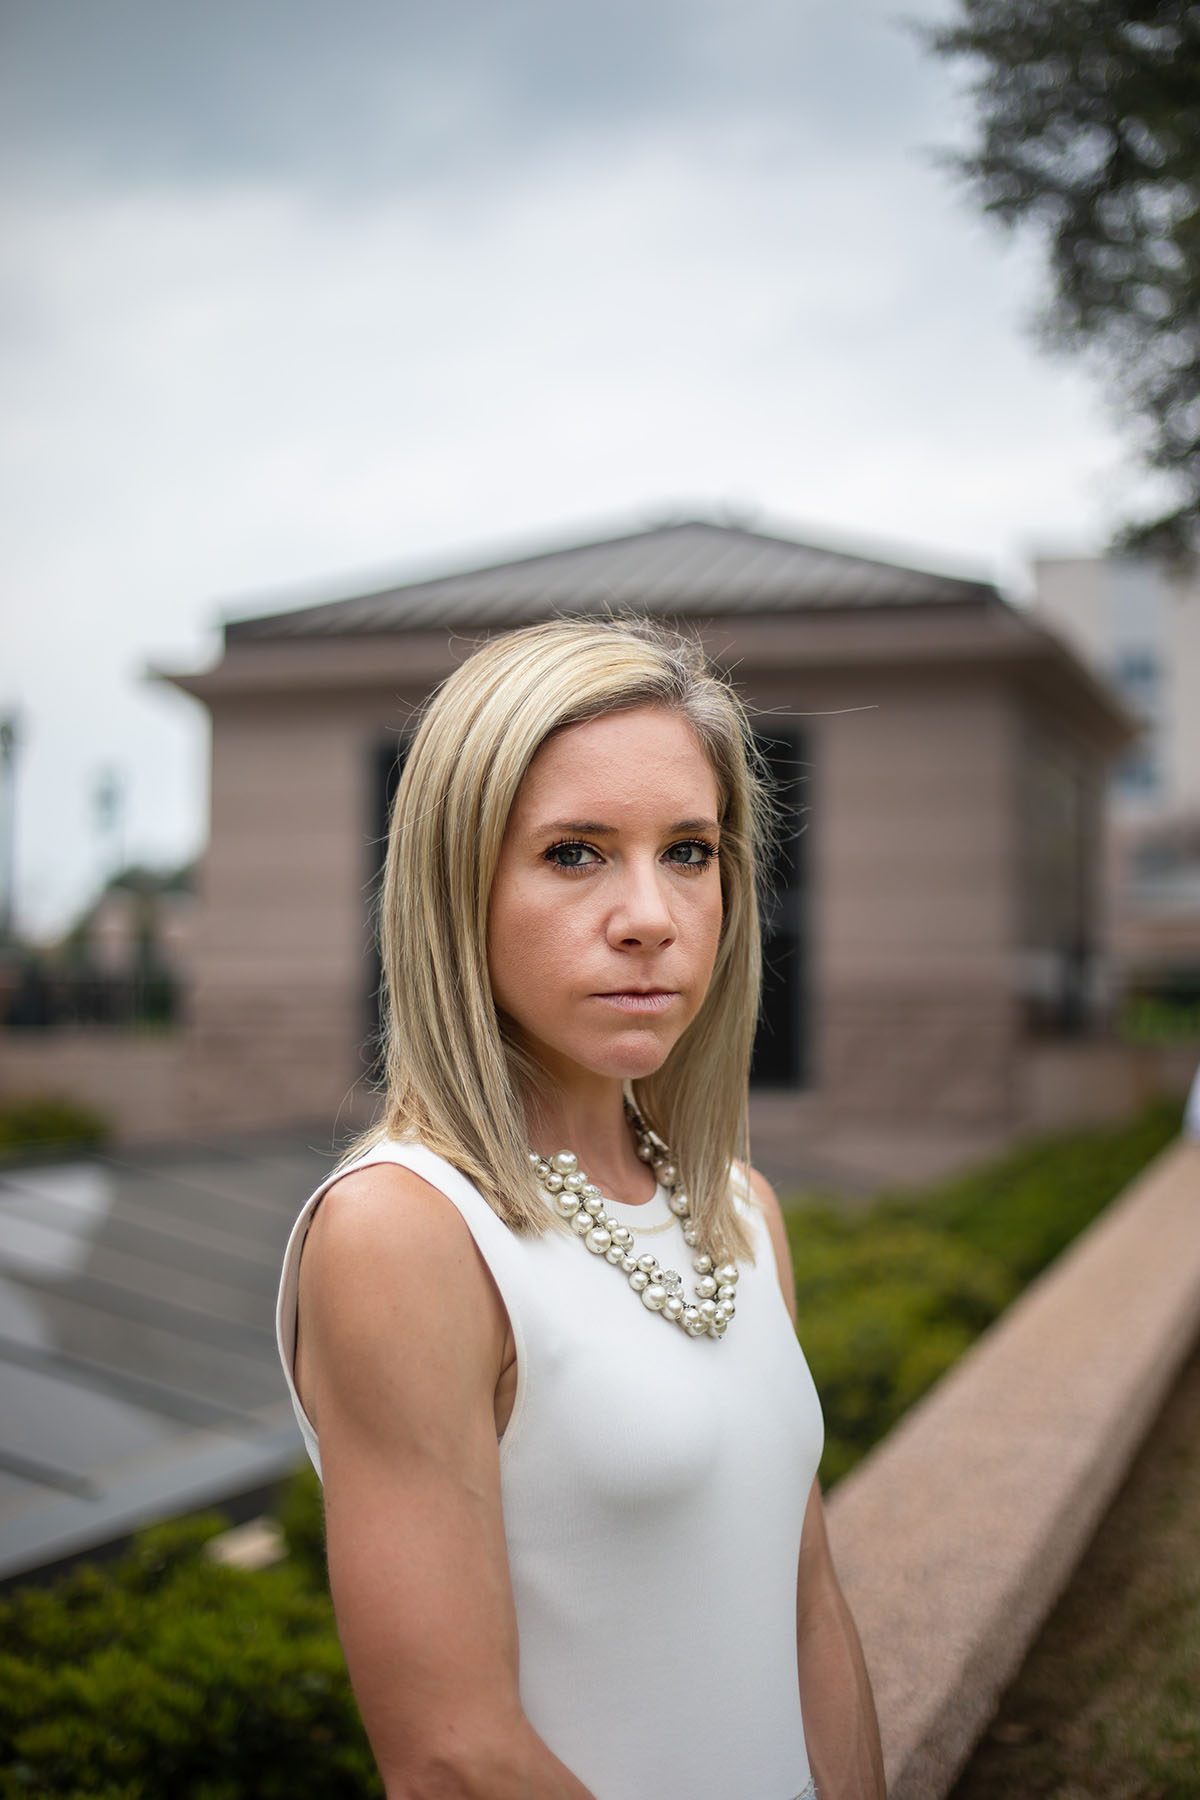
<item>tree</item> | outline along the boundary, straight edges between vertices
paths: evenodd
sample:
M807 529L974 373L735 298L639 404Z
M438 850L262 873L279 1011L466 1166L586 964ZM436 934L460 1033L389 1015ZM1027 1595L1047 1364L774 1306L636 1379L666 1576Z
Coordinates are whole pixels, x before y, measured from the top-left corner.
M980 138L968 153L944 158L971 186L986 212L1009 227L1030 222L1048 237L1054 291L1041 323L1044 340L1054 350L1094 353L1112 382L1114 397L1140 437L1142 460L1165 477L1175 503L1160 516L1127 523L1113 548L1152 554L1175 566L1190 564L1200 551L1200 5L1164 0L960 0L958 19L944 27L916 27L930 48L941 57L971 59L981 69L971 87Z

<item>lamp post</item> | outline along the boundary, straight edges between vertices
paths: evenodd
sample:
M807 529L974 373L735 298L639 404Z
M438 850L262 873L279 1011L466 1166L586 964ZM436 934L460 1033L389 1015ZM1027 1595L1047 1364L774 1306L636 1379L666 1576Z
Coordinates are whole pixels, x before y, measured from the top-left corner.
M102 844L102 858L106 864L101 883L105 886L122 870L124 855L123 827L125 803L125 786L121 774L110 766L100 769L93 787L92 798L95 818Z
M14 711L0 717L0 946L12 943L15 933L15 807L16 753L21 740L18 716Z

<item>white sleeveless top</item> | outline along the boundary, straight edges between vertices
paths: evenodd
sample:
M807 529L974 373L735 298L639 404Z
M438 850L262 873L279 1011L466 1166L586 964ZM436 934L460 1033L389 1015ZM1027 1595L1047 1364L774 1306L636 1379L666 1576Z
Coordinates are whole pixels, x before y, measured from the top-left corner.
M599 1800L796 1800L813 1793L799 1699L796 1633L797 1564L805 1508L823 1448L824 1428L818 1397L779 1287L773 1248L758 1204L736 1183L735 1203L751 1225L757 1262L741 1264L736 1315L724 1339L695 1338L642 1306L623 1275L569 1234L550 1229L539 1238L514 1234L461 1171L420 1143L387 1139L349 1164L400 1163L444 1193L465 1221L507 1308L516 1350L516 1402L499 1446L505 1532L519 1636L519 1682L524 1712L547 1745ZM293 1381L299 1265L306 1231L331 1174L304 1203L286 1246L277 1309L277 1340L289 1391L310 1459L320 1475L319 1446ZM605 1208L635 1231L636 1255L649 1251L693 1286L692 1257L661 1186L645 1206L605 1199Z

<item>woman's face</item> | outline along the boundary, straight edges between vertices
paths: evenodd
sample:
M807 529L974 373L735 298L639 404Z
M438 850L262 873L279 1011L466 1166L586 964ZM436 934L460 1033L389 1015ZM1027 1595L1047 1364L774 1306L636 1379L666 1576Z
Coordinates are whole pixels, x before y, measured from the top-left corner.
M488 927L489 968L495 1002L516 1028L516 1037L559 1079L570 1085L582 1071L619 1078L644 1076L657 1069L700 1008L711 978L722 922L717 782L707 757L688 723L672 709L647 704L561 729L542 744L525 775L509 817L490 900Z

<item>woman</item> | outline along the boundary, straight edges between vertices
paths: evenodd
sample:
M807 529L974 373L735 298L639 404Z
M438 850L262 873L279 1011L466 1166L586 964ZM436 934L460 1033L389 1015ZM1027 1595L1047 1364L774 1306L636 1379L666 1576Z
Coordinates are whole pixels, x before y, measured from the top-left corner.
M880 1800L885 1788L874 1708L857 1635L831 1564L816 1473L824 1438L819 1404L794 1329L794 1283L778 1200L747 1160L747 1078L759 997L759 932L755 887L770 809L742 705L693 645L646 621L555 621L500 637L471 655L435 694L415 737L393 808L382 890L382 948L387 1005L387 1091L383 1117L306 1202L287 1245L277 1313L280 1354L308 1449L323 1482L330 1587L349 1673L389 1797L548 1800L797 1800Z

